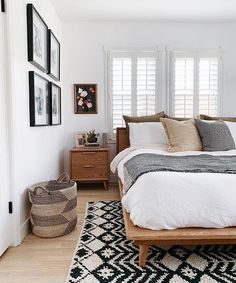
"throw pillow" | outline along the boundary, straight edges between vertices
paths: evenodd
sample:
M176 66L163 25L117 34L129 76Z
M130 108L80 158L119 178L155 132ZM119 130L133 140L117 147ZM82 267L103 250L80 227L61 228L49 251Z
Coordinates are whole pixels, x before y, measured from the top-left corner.
M199 119L195 119L195 122L201 138L202 140L203 147L203 151L224 151L228 150L235 149L235 144L232 136L228 126L221 120L216 121L211 123L203 121Z
M177 121L172 119L166 118L161 118L161 122L162 122L168 138L169 144L169 151L173 152L184 151L201 151L202 149L202 143L193 119L188 120L184 121Z
M123 118L125 122L126 125L126 129L129 137L129 128L128 124L131 123L135 123L152 122L160 122L160 118L165 117L165 115L164 111L158 113L157 114L145 116L129 116L123 115Z
M210 116L203 114L201 114L197 117L200 118L202 120L220 120L232 122L236 122L236 117L216 117Z

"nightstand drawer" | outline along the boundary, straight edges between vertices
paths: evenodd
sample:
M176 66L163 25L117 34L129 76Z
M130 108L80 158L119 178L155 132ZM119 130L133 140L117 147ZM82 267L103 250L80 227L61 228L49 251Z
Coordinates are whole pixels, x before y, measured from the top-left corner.
M72 166L73 168L73 164L86 165L106 165L108 160L107 159L107 152L101 152L89 151L86 151L82 152L74 152L73 155L72 162Z
M84 148L75 148L70 151L70 175L72 180L80 182L86 181L86 182L90 181L95 182L93 181L103 182L105 189L108 189L107 185L109 178L109 148L105 147L101 147L92 149Z
M80 165L73 168L72 166L72 179L83 180L88 180L108 179L108 169L106 165L101 165L83 164L85 165Z

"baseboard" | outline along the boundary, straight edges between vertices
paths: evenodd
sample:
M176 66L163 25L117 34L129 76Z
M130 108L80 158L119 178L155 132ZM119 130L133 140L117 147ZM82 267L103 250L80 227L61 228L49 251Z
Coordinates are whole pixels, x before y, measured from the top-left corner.
M21 226L20 231L20 237L21 243L25 237L26 237L30 230L30 222L28 217Z

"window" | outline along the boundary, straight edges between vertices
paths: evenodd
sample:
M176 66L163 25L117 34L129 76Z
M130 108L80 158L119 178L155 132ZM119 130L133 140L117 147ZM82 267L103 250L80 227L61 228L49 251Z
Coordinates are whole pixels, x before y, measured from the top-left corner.
M131 115L132 110L131 108L132 86L132 75L131 58L112 58L112 84L111 88L112 94L112 121L113 129L123 126L123 121L122 114Z
M199 58L199 77L198 81L199 89L199 108L198 112L204 114L206 114L212 116L217 116L219 113L218 108L219 104L218 100L219 96L219 58L215 57L212 57L208 58Z
M157 89L158 85L157 80L157 61L158 55L156 51L152 50L153 51L143 51L135 52L122 51L118 52L110 51L109 54L108 66L109 74L108 80L109 106L108 106L110 121L110 133L114 133L117 127L124 127L123 115L127 115L138 116L155 114L158 110L158 93Z
M117 127L124 127L123 115L139 116L146 115L152 115L164 109L169 116L190 118L195 117L200 114L204 114L212 116L221 116L221 72L222 66L221 53L220 49L195 49L173 50L162 52L153 49L137 51L123 50L111 50L106 52L107 57L107 85L108 101L107 105L108 113L108 122L110 138L114 138L114 134ZM160 62L168 62L162 70ZM160 106L162 100L164 107ZM163 84L163 90L162 92L161 81Z
M156 58L137 58L137 99L136 97L137 103L137 116L155 114L156 110Z
M214 50L196 51L174 51L170 52L170 112L175 117L193 117L199 114L204 114L212 116L216 116L220 114L220 86L221 78L220 73L221 57L220 50Z

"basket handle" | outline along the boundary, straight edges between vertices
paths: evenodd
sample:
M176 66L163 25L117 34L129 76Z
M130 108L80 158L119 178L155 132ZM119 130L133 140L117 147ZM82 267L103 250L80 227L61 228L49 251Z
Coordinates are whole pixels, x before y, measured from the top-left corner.
M60 174L57 180L58 183L70 183L70 177L68 173L64 172L61 174Z
M34 189L34 193L35 195L39 195L43 193L51 194L50 193L45 187L38 185L40 186L36 186Z

